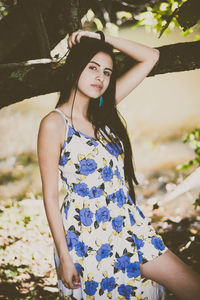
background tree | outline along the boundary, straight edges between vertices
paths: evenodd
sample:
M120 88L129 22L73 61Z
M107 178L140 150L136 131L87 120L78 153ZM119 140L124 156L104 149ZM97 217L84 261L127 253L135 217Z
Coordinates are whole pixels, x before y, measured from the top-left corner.
M119 27L131 25L138 26L150 26L161 35L165 32L169 32L174 26L181 27L185 34L189 34L195 26L199 30L198 21L200 17L200 13L198 0L124 0L42 0L5 0L0 2L0 10L1 14L0 27L0 79L1 107L32 97L53 92L58 91L63 78L62 73L62 61L59 56L51 57L51 50L68 34L76 30L93 24L97 29L101 29L108 24L114 24ZM161 53L159 62L149 75L163 74L169 72L175 72L200 68L200 59L199 55L200 49L200 35L197 35L194 42L176 44L159 47ZM122 53L116 53L116 58L118 65L118 74L120 75L129 69L136 62ZM148 25L150 19L152 25Z

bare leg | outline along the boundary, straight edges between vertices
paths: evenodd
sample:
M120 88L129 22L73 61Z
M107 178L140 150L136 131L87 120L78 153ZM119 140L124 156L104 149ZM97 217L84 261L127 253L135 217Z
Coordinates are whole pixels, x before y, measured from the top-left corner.
M172 252L168 249L166 252L157 258L150 261L146 263L141 265L141 272L144 277L151 279L159 283L164 286L175 294L179 299L184 300L200 300L200 275L193 271Z

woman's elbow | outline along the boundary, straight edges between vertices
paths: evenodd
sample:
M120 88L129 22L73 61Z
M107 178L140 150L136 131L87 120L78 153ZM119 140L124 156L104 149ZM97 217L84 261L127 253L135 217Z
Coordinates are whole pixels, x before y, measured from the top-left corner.
M153 60L153 61L157 62L159 59L160 55L160 51L159 50L154 48L153 51L153 56L152 54Z

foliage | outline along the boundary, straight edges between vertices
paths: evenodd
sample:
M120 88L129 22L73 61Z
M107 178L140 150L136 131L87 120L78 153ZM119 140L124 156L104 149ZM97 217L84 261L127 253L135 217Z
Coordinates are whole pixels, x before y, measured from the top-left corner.
M8 10L6 8L6 1L4 0L2 1L0 1L0 12L2 17L6 16L8 14Z
M161 0L159 1L154 1L155 3L153 6L150 0L149 3L144 10L141 6L141 9L137 12L135 14L127 4L127 11L121 11L123 10L116 11L116 18L115 22L106 21L106 27L113 35L113 30L116 31L116 26L119 30L119 27L127 23L132 23L132 27L144 26L148 31L152 31L159 34L159 37L161 37L163 33L168 34L176 27L182 30L182 35L185 36L193 32L194 26L197 31L200 29L200 25L198 22L200 18L200 13L198 7L199 3L198 0ZM98 30L102 30L104 22L104 20L102 20L102 16L98 16L90 9L83 20L83 22L93 22L97 26ZM196 41L200 39L200 33L195 36ZM107 12L109 16L109 11L107 11Z
M182 142L184 143L189 142L190 147L193 149L196 156L192 159L186 163L178 167L179 170L187 170L192 167L192 166L198 164L196 165L200 166L200 125L199 127L195 129L184 138ZM200 192L199 195L195 202L194 203L194 207L196 210L199 205L200 207Z
M197 7L198 5L197 0L176 0L178 1L170 0L165 0L163 1L159 1L152 7L147 7L147 11L142 13L135 18L139 20L136 26L140 25L144 25L148 30L152 30L157 33L159 33L159 38L164 32L168 34L176 27L182 29L182 35L185 36L193 32L194 26L199 30L200 28L198 21L200 17L199 11ZM196 35L195 40L199 40L199 35Z
M182 30L182 35L185 36L193 32L194 28L198 31L200 30L200 25L198 22L200 18L199 0L154 0L138 1L132 0L132 4L130 1L114 0L94 0L90 2L81 0L80 3L80 9L84 11L81 22L83 27L86 27L93 24L98 30L102 30L105 26L109 32L113 34L117 33L119 27L127 24L134 26L145 26L148 31L152 30L161 37L163 33L168 34L176 27ZM16 0L9 1L7 0L0 0L0 19L6 16L13 9L15 5L21 3ZM196 34L195 41L200 40L200 34Z
M183 170L188 170L189 168L195 164L198 164L200 167L200 127L194 130L185 137L182 142L184 143L189 142L190 147L193 149L196 155L194 159L191 160L185 164L184 164L179 168Z
M0 3L0 19L8 15L8 14L13 8L16 4L17 4L18 0L1 0Z

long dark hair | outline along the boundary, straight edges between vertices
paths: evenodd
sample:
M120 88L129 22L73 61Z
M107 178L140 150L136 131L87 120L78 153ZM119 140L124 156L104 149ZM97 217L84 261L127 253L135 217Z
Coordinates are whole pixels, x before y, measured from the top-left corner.
M113 146L119 149L120 141L122 142L124 150L124 166L125 180L128 185L129 193L135 204L135 193L133 184L133 180L137 186L138 182L134 173L132 149L127 130L127 126L126 122L116 107L115 97L116 81L116 64L112 45L97 39L96 38L82 37L80 43L76 43L70 50L63 67L63 81L61 84L60 96L56 107L58 107L68 100L73 86L75 89L74 100L76 94L79 77L86 66L94 55L100 51L108 54L111 56L113 63L113 72L112 72L109 85L103 95L103 106L99 107L99 98L95 101L90 101L88 106L87 115L88 120L94 125L95 129L94 131L96 139L99 140L97 134L98 130L100 129L104 132L106 137L111 141ZM106 131L106 125L110 128L114 135L110 134ZM120 118L120 117L124 120L125 126ZM122 147L120 149L121 153L123 152Z

